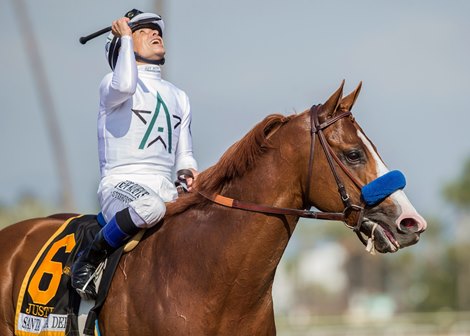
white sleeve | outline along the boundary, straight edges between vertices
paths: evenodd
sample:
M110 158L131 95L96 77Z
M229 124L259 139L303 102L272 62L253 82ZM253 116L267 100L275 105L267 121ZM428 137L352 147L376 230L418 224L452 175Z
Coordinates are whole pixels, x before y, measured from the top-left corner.
M133 41L131 36L123 36L121 39L121 44L115 68L111 78L111 80L103 81L100 87L100 93L101 103L106 109L117 107L131 97L135 93L137 84L137 67L133 47Z
M175 170L178 171L182 169L187 169L192 168L196 170L198 169L197 163L193 155L192 142L192 136L190 127L191 125L191 117L192 119L189 102L189 99L185 93L183 93L182 101L183 117L181 123L181 129L180 133L177 147L176 151L176 155Z

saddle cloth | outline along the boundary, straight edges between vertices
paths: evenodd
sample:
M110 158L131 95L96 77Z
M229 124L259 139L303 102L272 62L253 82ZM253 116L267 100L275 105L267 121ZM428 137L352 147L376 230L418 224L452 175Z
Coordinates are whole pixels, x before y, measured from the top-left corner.
M77 251L82 250L82 246L86 246L101 228L96 219L96 215L83 215L68 219L53 235L45 244L31 265L22 283L18 299L15 317L15 335L22 336L54 336L79 335L78 331L77 318L80 302L80 298L70 284L70 270Z

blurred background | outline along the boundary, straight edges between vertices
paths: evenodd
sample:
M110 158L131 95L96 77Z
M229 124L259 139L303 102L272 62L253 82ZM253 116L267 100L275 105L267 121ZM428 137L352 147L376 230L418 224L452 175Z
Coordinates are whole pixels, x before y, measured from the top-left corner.
M167 62L163 68L164 77L188 93L193 113L192 129L195 151L201 170L213 165L227 148L270 113L290 114L306 110L313 104L324 102L345 78L345 94L363 80L363 89L354 109L356 118L376 146L390 169L401 169L408 178L407 195L428 222L428 229L418 245L391 255L368 255L353 233L339 223L301 220L278 269L274 291L278 335L470 335L470 262L470 158L468 95L470 91L470 19L470 2L464 0L436 1L319 0L199 1L182 0L172 1L66 1L0 0L0 18L4 28L0 30L0 90L2 109L0 128L0 227L23 219L59 212L96 213L99 209L95 193L99 178L96 131L99 82L109 70L104 54L105 35L80 46L78 38L105 27L132 8L161 13L166 25Z

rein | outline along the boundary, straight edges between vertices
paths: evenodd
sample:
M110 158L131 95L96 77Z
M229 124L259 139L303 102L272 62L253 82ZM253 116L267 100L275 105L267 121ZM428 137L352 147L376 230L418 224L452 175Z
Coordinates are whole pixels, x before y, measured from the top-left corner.
M307 198L310 191L310 182L312 178L315 140L317 135L329 164L330 169L335 179L344 207L343 212L331 212L313 211L306 209L301 210L299 209L277 207L238 200L217 194L212 195L208 195L203 192L197 191L200 195L214 203L227 207L256 212L278 215L291 215L306 218L310 218L324 220L334 220L344 222L347 227L351 229L356 233L363 244L366 245L366 241L360 232L364 208L358 205L352 204L348 193L338 173L334 163L335 161L360 190L362 185L349 171L333 151L327 142L323 130L343 118L352 116L350 111L342 112L320 124L318 116L319 109L319 105L313 105L310 110L311 136L311 141L306 190L304 198L304 204L308 204ZM347 224L346 220L352 212L359 212L357 224L354 226Z

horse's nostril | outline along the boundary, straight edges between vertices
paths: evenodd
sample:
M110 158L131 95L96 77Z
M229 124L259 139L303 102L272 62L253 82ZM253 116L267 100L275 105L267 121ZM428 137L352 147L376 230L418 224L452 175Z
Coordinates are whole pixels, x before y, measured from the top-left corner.
M420 227L419 222L413 218L405 218L401 220L399 224L399 228L402 229L400 230L406 233L418 233L422 231L423 231Z
M415 226L416 226L417 223L414 219L410 218L404 218L400 223L400 224L402 227L411 228Z

